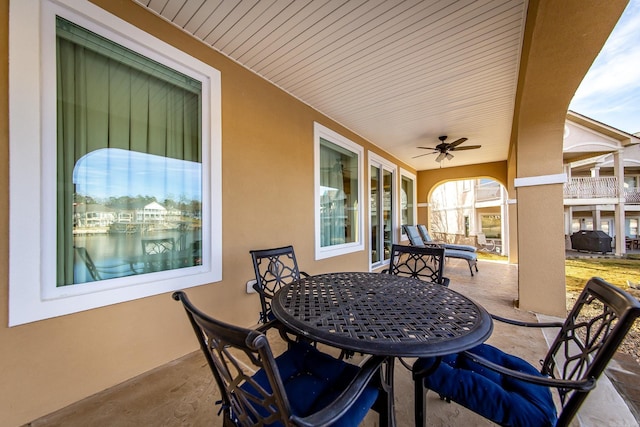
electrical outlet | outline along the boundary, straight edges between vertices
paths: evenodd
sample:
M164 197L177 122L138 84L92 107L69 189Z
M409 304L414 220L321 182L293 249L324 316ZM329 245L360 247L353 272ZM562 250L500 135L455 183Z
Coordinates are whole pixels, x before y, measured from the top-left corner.
M251 280L249 280L246 284L246 291L248 294L251 293L256 293L256 291L253 287L253 285L257 283L255 279Z

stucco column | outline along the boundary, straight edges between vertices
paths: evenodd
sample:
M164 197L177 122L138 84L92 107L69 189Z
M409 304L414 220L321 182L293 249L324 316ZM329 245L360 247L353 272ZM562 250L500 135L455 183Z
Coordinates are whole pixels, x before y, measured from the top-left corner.
M577 88L614 27L627 4L626 0L599 1L591 0L577 1L530 0L528 7L511 141L510 161L516 160L517 227L519 303L520 309L566 317L563 183L567 176L563 173L562 152L565 120L568 106Z

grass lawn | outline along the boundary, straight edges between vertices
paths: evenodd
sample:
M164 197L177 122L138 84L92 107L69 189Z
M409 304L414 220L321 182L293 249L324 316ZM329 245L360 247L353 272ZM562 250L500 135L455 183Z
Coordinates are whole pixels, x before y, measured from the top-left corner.
M615 285L623 289L628 290L627 280L640 285L640 255L634 254L624 258L586 258L566 259L565 264L566 286L567 292L580 292L588 280L593 277L600 277L606 281ZM478 251L478 255L479 259L489 260L506 261L507 258L496 254Z
M565 264L566 285L567 291L580 292L590 277L600 277L606 281L623 289L628 290L627 280L636 284L640 284L640 259L632 259L626 258L622 259L606 258L584 258L580 259L566 259Z

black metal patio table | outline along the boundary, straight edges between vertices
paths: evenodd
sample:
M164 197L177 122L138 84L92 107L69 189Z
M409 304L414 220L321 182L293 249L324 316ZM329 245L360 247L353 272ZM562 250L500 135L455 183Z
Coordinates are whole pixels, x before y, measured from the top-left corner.
M323 274L303 278L280 289L272 301L272 310L275 317L296 334L340 349L374 355L390 356L385 380L390 396L390 425L394 425L393 408L393 361L395 357L428 357L441 356L466 350L484 342L491 334L493 327L492 319L485 309L468 298L444 286L411 278L379 273L346 272Z

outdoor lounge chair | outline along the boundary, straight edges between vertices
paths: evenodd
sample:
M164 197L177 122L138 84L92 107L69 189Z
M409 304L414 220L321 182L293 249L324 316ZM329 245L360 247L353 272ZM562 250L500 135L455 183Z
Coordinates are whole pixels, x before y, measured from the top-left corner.
M442 246L446 249L460 250L472 252L476 252L477 248L471 245L453 244L441 242L433 241L428 231L427 227L423 224L418 224L417 227L422 239L426 243L434 243L438 244Z
M407 277L411 277L443 285L448 287L450 282L449 278L443 276L445 249L440 247L433 247L429 246L423 247L398 245L394 244L392 247L389 268L381 272Z
M473 268L478 272L477 261L477 254L474 252L464 250L450 249L445 248L445 258L455 258L467 261L471 275L474 276ZM405 234L407 235L412 246L441 246L440 244L434 243L424 242L418 230L417 226L407 225L402 225L403 229L405 230Z
M566 426L574 417L621 342L640 314L640 304L636 298L599 278L591 278L564 322L548 323L528 323L491 316L496 320L523 327L560 327L559 332L544 359L540 370L522 359L502 351L490 345L483 344L468 351L439 358L421 358L415 362L412 369L415 383L415 425L424 425L425 415L425 389L433 390L442 398L459 404L498 424L505 426ZM556 412L551 390L558 392L560 405L560 414Z
M275 358L264 331L280 324L273 321L254 330L224 323L205 314L192 305L184 292L179 291L172 295L175 300L181 301L222 396L220 400L224 426L262 426L266 425L297 426L312 426L329 425L357 427L371 408L380 413L380 425L385 426L387 422L387 394L379 385L380 369L385 357L370 357L360 366L347 363L322 352L305 342L290 342L287 350Z

